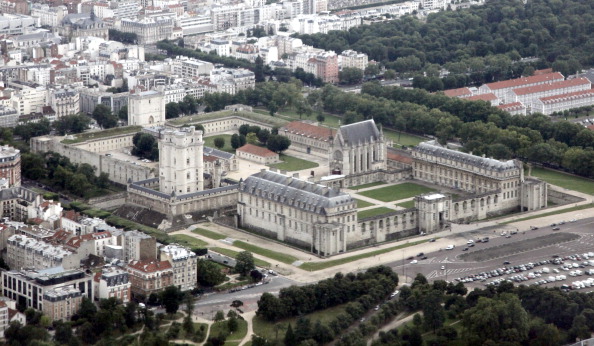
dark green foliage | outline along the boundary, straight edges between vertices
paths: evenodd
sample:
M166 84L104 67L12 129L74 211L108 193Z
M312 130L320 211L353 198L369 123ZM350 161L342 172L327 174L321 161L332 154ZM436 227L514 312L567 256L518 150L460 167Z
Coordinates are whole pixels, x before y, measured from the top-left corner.
M142 158L145 158L154 161L158 161L158 143L156 139L152 135L147 133L140 132L135 134L133 138L133 147L131 151L132 154Z
M217 149L222 149L225 145L225 139L222 137L218 137L214 139L214 144Z
M165 306L165 311L169 314L174 314L178 311L180 302L183 298L183 294L177 286L167 286L161 295L162 304Z
M88 127L91 121L90 117L80 114L74 114L61 117L54 121L53 126L56 131L59 135L74 134L84 132Z
M360 83L362 81L363 77L363 71L360 69L351 67L347 67L342 69L339 73L339 79L341 84L351 85Z
M236 264L234 270L238 273L243 276L247 276L255 267L254 260L252 253L248 251L243 251L238 253L236 257Z
M111 128L117 126L118 118L112 113L110 108L102 104L98 104L95 108L92 114L92 118L96 120L99 126L105 129Z
M291 142L289 138L285 136L279 135L270 135L268 138L266 145L269 150L279 153L281 153L289 148L291 144Z
M108 34L109 32L109 40L111 40L121 42L127 44L136 44L137 42L137 35L138 34L119 31L115 29L109 29Z
M28 142L30 138L49 134L51 131L51 126L49 120L44 118L39 121L16 126L13 132L15 136L19 136L26 142Z
M226 276L217 265L210 261L201 259L198 262L197 274L198 276L198 283L202 286L212 287L224 282Z

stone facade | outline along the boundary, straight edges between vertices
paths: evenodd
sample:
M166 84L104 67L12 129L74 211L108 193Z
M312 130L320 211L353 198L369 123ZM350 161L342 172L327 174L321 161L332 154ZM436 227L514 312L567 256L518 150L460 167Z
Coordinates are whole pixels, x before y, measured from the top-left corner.
M382 131L378 129L373 119L362 122L341 126L333 140L329 153L330 168L333 174L352 175L350 174L365 173L386 168L386 142Z
M196 288L197 282L197 255L189 249L173 244L170 245L164 246L159 249L160 255L160 259L163 261L168 261L171 265L174 271L173 280L173 285L177 287L182 291L192 290L192 289Z
M337 130L304 122L296 121L287 124L279 129L279 133L287 137L291 140L291 149L309 154L315 155L320 157L327 158L330 147Z
M149 125L160 125L165 123L165 105L163 93L152 90L150 91L130 93L128 103L128 125L138 125L142 126Z
M522 162L518 160L501 161L465 153L445 148L434 141L428 141L420 144L413 149L413 178L422 181L460 191L467 195L452 201L451 196L433 194L428 196L418 196L415 200L420 214L424 215L420 223L421 231L434 232L448 226L450 222L459 222L483 219L492 216L515 210L526 211L538 210L547 206L547 186L545 182L532 178L525 178Z
M173 270L171 264L167 261L160 261L155 260L151 261L131 261L126 268L128 272L131 285L132 294L142 296L147 298L152 293L156 293L173 284Z
M331 255L346 251L348 244L359 240L356 202L350 195L327 187L269 171L262 171L247 178L244 182L240 183L237 207L241 226L250 229L267 236L299 246L319 255Z
M202 131L197 130L193 126L175 130L167 130L163 132L163 138L158 141L159 149L159 180L160 192L171 194L181 194L192 193L204 190L204 181L203 148Z
M16 186L17 187L21 185L21 159L20 150L14 148L9 146L2 146L0 149L0 177L7 180L10 187Z

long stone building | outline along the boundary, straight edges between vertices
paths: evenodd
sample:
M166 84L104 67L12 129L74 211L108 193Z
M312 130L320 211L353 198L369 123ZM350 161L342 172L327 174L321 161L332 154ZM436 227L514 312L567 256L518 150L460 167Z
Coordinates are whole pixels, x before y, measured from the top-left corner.
M333 254L346 251L348 243L356 241L359 233L357 229L357 210L356 201L348 194L337 190L270 171L262 171L247 178L244 182L240 183L238 202L238 212L240 219L240 225L274 238L294 244L320 255Z

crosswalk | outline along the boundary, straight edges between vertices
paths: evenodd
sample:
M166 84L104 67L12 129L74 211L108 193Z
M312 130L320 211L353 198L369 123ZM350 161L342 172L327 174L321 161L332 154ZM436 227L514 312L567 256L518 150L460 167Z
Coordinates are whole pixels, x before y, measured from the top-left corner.
M460 273L462 273L470 271L475 269L477 268L454 268L456 269L439 270L435 270L429 273L429 274L425 277L429 279L448 276Z

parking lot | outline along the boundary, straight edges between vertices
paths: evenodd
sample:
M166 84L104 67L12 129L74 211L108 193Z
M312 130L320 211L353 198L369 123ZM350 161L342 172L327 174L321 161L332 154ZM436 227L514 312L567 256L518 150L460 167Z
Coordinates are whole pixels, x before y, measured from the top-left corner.
M515 284L534 285L586 291L594 291L594 234L590 231L594 225L594 219L559 221L552 225L523 230L507 226L478 230L468 233L455 235L445 238L450 245L431 253L418 253L422 256L410 257L390 264L398 274L404 277L403 282L410 282L417 273L421 273L431 280L444 280L454 282L463 282L469 289L491 285L499 285L502 281L507 280Z

